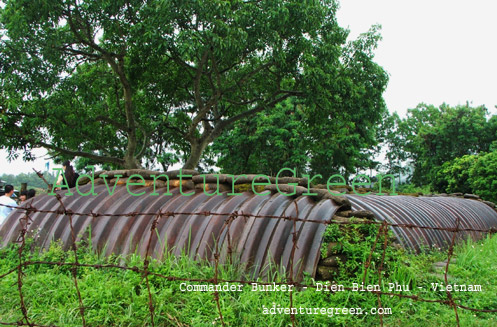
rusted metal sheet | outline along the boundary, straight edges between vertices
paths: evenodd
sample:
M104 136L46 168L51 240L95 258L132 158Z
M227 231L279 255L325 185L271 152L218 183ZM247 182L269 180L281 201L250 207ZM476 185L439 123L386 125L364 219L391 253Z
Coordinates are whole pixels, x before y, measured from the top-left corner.
M464 231L464 229L489 230L491 228L497 228L497 212L484 203L478 201L452 197L423 197L401 196L381 196L371 195L365 196L347 195L352 204L353 210L371 210L378 221L386 221L393 224L419 226L429 228L409 227L392 227L392 231L401 244L406 248L419 252L423 247L436 248L447 248L453 238L453 232L441 229L455 228L458 218L461 231L457 233L456 240L458 241L469 236L475 239L479 239L485 234L477 231Z
M78 240L91 236L92 247L107 255L114 254L127 255L133 253L145 256L150 243L149 254L159 259L163 258L166 252L175 255L185 254L196 260L205 259L212 261L219 252L219 262L224 263L231 259L245 266L251 279L264 278L271 266L286 272L293 271L293 278L300 281L304 271L315 277L320 254L320 249L326 224L309 221L330 221L340 208L330 199L318 201L308 196L293 198L277 193L261 196L248 192L235 196L220 195L210 196L199 190L192 196L181 195L178 188L170 189L171 195L152 196L153 187L132 186L130 190L137 193L145 191L144 195L132 196L124 184L116 185L115 193L109 195L106 185L95 185L96 196L81 196L77 194L62 197L65 208L83 215L73 215L73 227ZM459 218L459 229L483 229L497 228L497 212L482 202L452 197L366 196L348 195L353 210L368 210L373 212L377 220L397 224L426 227L392 227L393 232L403 247L418 251L423 247L444 248L451 240L453 234L443 228L454 228ZM36 237L36 244L47 249L52 241L60 239L67 250L72 242L71 228L68 217L62 211L58 214L52 212L62 209L55 196L44 195L34 198L31 205L39 211L30 213L29 232ZM24 216L24 210L19 209L11 214L0 229L1 245L6 245L17 240L21 228L19 220ZM476 239L482 236L482 232L462 231L458 233L458 240L468 235ZM79 187L83 194L90 191L90 184ZM303 220L293 222L285 217L296 217ZM152 225L158 219L155 230L151 233ZM157 189L158 194L163 194L166 189Z
M231 258L246 266L251 278L264 277L269 266L276 267L288 272L293 269L293 279L300 280L304 271L314 276L320 256L320 251L325 225L306 221L307 219L329 221L339 208L330 198L316 202L313 198L302 196L295 199L278 193L262 196L249 192L234 196L221 195L209 196L199 190L192 196L181 195L178 188L171 189L172 196L151 196L152 187L131 187L136 193L146 191L145 195L133 196L126 190L125 185L117 185L114 195L109 195L105 185L95 185L96 196L81 196L77 194L61 197L67 210L86 215L73 215L73 227L80 240L91 232L92 247L108 255L112 253L126 255L134 252L145 257L150 236L150 254L154 257L161 259L167 251L175 256L184 253L195 259L205 259L213 261L218 250L220 262L226 262ZM52 240L61 240L67 250L72 242L71 229L68 216L62 214L35 212L30 214L31 221L28 229L35 237L37 245L47 248ZM18 210L11 214L0 230L2 246L17 240L21 228L18 220L24 216L24 210ZM61 206L54 196L43 195L35 198L32 204L34 208L56 212ZM151 233L152 223L159 213L165 214L157 221L156 230ZM80 186L80 192L84 194L90 190L90 185ZM293 222L284 217L297 217L305 221ZM119 216L99 216L103 214L124 214ZM157 189L158 193L163 194L166 189ZM293 248L293 236L295 232L296 244Z

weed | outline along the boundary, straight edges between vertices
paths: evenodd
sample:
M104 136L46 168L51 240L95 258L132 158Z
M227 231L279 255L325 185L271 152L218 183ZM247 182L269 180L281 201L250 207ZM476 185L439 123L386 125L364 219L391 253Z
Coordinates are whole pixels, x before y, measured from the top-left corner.
M109 326L146 326L150 324L147 287L142 274L134 271L115 268L78 267L78 280L88 325ZM40 264L23 267L23 293L30 320L38 324L47 325L80 326L82 321L70 266ZM433 250L417 255L387 247L381 282L377 273L383 250L383 241L380 235L366 279L366 284L380 284L382 291L389 292L390 282L408 286L410 290L391 292L433 300L446 299L446 293L431 290L432 283L443 283L443 276L432 268L434 262L443 260L445 253ZM450 283L482 285L482 292L452 292L457 303L479 309L497 310L495 275L497 268L497 235L477 242L469 240L455 248L455 262L449 266ZM181 290L181 281L172 281L149 274L150 286L154 304L154 322L161 326L207 326L220 325L219 316L212 292L186 292ZM219 292L219 300L226 326L287 326L291 323L289 314L263 315L263 307L290 307L289 292L253 292L249 283L240 291ZM364 265L378 232L378 226L369 225L352 227L344 231L343 226L333 225L325 231L325 241L337 243L336 251L344 251L348 257L335 281L347 287L363 281ZM384 326L454 326L455 317L453 308L443 304L423 302L396 296L380 295L382 307L392 308L392 315L384 315ZM362 308L366 310L378 306L378 296L370 292L318 292L314 287L306 290L300 289L293 292L293 307L298 308ZM162 260L151 260L149 268L152 273L190 279L211 279L214 275L214 264L204 261L194 261L186 255L174 256L166 248ZM378 315L354 315L298 314L296 318L300 326L378 326ZM22 320L17 285L17 273L0 278L0 322L15 323ZM104 257L91 248L91 242L78 244L78 260L83 264L123 264L129 267L143 268L143 259L137 255ZM75 262L73 251L64 251L60 242L54 242L47 251L24 251L22 260ZM492 326L497 324L497 314L470 311L458 309L461 326ZM248 277L244 272L244 264L235 260L230 264L219 264L219 278L225 280L241 280ZM0 273L4 273L16 267L19 261L17 244L0 250ZM284 272L270 266L264 268L271 272L271 281L285 282ZM316 282L307 274L303 282L309 285Z

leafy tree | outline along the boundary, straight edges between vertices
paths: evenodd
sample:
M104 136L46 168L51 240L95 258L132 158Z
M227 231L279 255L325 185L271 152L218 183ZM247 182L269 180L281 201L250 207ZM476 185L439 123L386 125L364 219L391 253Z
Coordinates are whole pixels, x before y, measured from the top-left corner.
M15 186L16 189L20 189L21 183L27 183L28 189L35 187L45 189L47 189L47 185L45 183L34 171L30 173L21 173L17 175L9 174L4 174L0 176L0 180L7 182L7 184L11 184ZM49 172L44 172L44 176L48 183L55 183L56 179L56 175Z
M6 31L2 39L0 76L2 84L1 103L4 112L0 143L11 151L21 149L25 150L25 158L30 158L30 150L34 147L44 147L56 153L68 156L82 156L98 161L132 168L140 165L139 161L148 145L148 131L152 130L151 121L140 118L147 113L138 98L145 88L140 88L140 78L133 78L141 73L139 58L143 57L146 64L158 58L134 51L139 44L139 34L146 26L139 17L145 13L138 9L142 1L104 3L63 1L7 1L1 13L1 28Z
M491 142L489 148L490 151L496 151L497 149L497 115L494 115L489 119L488 124L488 134Z
M405 127L401 119L395 111L392 115L387 115L383 120L382 128L380 129L383 133L381 140L388 148L385 155L386 161L382 166L386 171L387 174L392 174L400 178L400 174L408 173L409 167L406 163L408 159L407 153L404 149L405 141L404 134L398 130Z
M354 130L361 119L371 126L384 107L381 97L387 78L384 70L372 61L372 52L379 37L376 29L351 44L346 44L347 31L338 26L335 15L338 5L334 0L310 1L288 0L268 1L180 0L72 1L9 0L1 11L0 74L0 104L2 112L0 144L14 155L17 150L23 150L26 159L31 158L31 148L43 146L56 155L84 157L96 162L131 168L159 163L165 167L181 159L185 168L197 167L205 148L235 122L272 109L288 97L304 98L308 114L318 120L334 120L339 129ZM314 165L322 165L329 155L321 155ZM352 120L350 124L338 121ZM351 154L344 151L342 157Z
M358 168L375 168L378 163L371 160L373 154L380 150L374 147L381 141L380 122L387 112L382 97L388 78L383 69L373 62L373 51L379 39L376 26L371 31L360 36L358 40L348 44L343 58L344 66L338 67L339 71L334 83L338 86L332 100L294 97L286 100L275 108L239 122L233 130L225 132L214 144L214 149L221 155L217 165L227 172L235 173L248 172L263 172L269 174L274 174L284 167L295 168L301 173L319 174L327 176L340 172L347 174L353 172Z
M378 33L379 26L373 26L369 32L361 35L358 39L348 44L343 61L346 67L340 67L340 73L334 82L339 91L334 93L328 98L315 104L308 103L311 110L307 110L308 124L312 129L310 134L313 145L313 151L310 161L310 173L315 174L321 174L326 177L339 172L347 176L358 168L365 169L375 165L371 158L373 153L377 153L380 149L375 147L382 138L380 131L381 122L387 111L382 95L388 81L388 77L383 68L373 61L375 49L380 38ZM322 109L331 107L333 111Z
M213 148L220 156L216 165L221 168L222 172L235 174L248 173L275 175L281 168L295 168L300 172L304 172L308 163L310 143L305 133L306 129L302 105L297 104L295 100L288 99L283 103L277 105L270 113L259 113L253 117L237 122L233 129L222 134L213 144Z
M407 159L411 161L414 167L412 181L417 185L427 185L433 180L435 172L444 162L466 155L477 154L483 151L488 151L492 142L496 137L487 118L487 110L484 106L472 107L468 105L451 107L443 103L439 108L431 105L420 104L415 108L409 110L406 118L398 121L388 139L391 151L391 159L401 161Z
M451 193L453 192L472 193L477 194L486 200L497 201L497 151L487 153L481 153L478 155L466 155L444 163L441 167L434 169L434 179L431 185L434 191Z

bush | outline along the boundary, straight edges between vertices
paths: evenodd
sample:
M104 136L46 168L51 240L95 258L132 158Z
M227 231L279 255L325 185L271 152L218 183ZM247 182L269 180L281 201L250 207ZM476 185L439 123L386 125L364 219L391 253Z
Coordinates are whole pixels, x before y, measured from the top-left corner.
M453 193L457 192L466 193L472 193L473 191L469 179L470 169L479 158L475 155L465 155L465 156L453 159L453 160L446 162L440 167L438 169L434 169L434 179L431 184L432 190L439 192Z
M476 194L487 200L497 202L497 152L491 152L479 156L478 159L470 169L469 174L472 191Z
M398 187L398 192L403 194L404 193L410 194L417 193L427 194L430 193L430 187L428 186L417 186L414 184L411 183L407 184L399 184Z
M441 167L434 168L434 178L431 184L431 189L438 192L455 193L453 192L469 193L473 193L478 195L482 198L486 200L497 202L497 151L487 153L482 153L478 155L466 155L444 163Z

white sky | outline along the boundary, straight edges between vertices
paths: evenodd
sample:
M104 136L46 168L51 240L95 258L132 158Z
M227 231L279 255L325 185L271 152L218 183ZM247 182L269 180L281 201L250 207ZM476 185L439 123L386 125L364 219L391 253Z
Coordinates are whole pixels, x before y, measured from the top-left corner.
M390 112L396 111L403 116L407 110L422 102L438 106L444 102L450 105L465 104L467 100L474 106L485 105L491 113L496 114L497 96L497 20L495 16L497 9L497 2L490 0L429 0L406 1L402 0L342 0L338 16L339 25L350 28L352 38L356 38L358 34L366 32L372 24L382 24L381 34L383 38L376 52L376 62L383 66L390 75L389 84L384 96ZM8 164L5 151L0 150L0 173L12 173L29 172L33 168L43 170L47 161L42 158L28 164L19 159ZM41 157L46 151L40 150L36 154ZM55 167L50 161L50 170Z
M497 97L497 20L495 16L497 9L497 1L481 0L466 1L458 0L419 0L415 1L389 0L342 0L338 16L339 25L350 28L352 37L367 31L372 24L382 24L381 34L383 38L378 47L375 58L377 63L384 67L391 77L384 97L390 112L396 111L401 115L405 114L408 108L414 108L418 103L423 102L437 106L445 102L451 105L464 104L468 101L475 106L484 104L491 113L496 113Z

